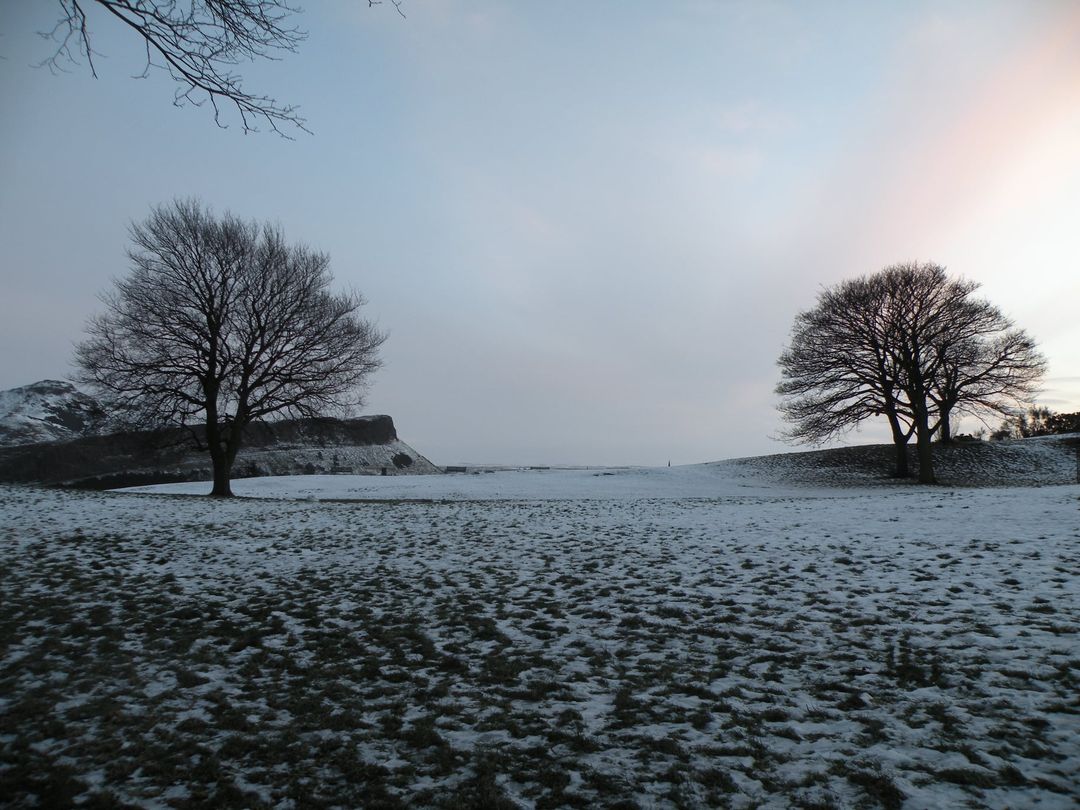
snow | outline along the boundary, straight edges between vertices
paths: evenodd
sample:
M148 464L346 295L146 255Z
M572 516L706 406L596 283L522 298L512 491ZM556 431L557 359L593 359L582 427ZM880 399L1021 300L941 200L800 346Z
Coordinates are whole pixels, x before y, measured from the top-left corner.
M76 438L93 429L102 421L104 413L99 403L66 381L44 380L26 386L0 391L0 445L53 441Z
M407 475L391 478L349 475L251 478L233 481L233 492L244 497L366 500L381 499L468 500L542 500L765 497L830 497L877 488L910 490L919 488L909 481L899 482L884 475L891 466L891 447L870 447L736 459L704 464L657 468L536 469L470 468L470 472L420 478ZM1080 480L1080 435L1072 434L1002 442L981 442L936 449L936 464L939 481L965 486L1056 485ZM211 488L210 482L191 482L134 488L130 492L181 494L206 494Z
M0 487L0 618L9 638L0 658L0 713L18 720L15 737L0 737L0 774L80 774L71 794L160 807L175 783L194 801L291 807L299 797L339 806L464 805L500 798L524 808L632 802L643 807L1074 807L1080 789L1080 487L798 486L774 467L736 462L660 469L502 471L488 474L403 477L322 476L236 480L231 502L184 496L209 486L182 484L104 494Z
M833 498L837 490L825 488L809 489L772 482L745 472L729 463L666 468L631 468L511 470L430 476L363 476L345 475L261 477L233 480L233 491L237 496L274 499L357 500L613 500L707 498L749 496L768 497L816 495ZM122 492L186 495L205 494L211 489L211 482L188 482L129 488Z

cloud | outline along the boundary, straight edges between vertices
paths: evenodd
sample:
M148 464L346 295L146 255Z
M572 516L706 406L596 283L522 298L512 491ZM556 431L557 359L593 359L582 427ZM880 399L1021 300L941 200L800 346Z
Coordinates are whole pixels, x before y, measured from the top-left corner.
M716 146L702 149L696 154L696 162L701 169L716 177L745 179L753 177L761 169L764 159L763 150L752 146Z
M714 127L723 132L738 134L775 134L792 132L796 121L790 112L765 105L759 101L751 100L740 103L726 106L712 113L709 117Z

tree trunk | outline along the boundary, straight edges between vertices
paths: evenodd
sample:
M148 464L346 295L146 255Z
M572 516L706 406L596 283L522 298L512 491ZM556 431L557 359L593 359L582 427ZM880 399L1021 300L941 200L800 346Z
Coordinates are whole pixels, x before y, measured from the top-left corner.
M234 496L231 489L231 471L234 453L229 453L226 443L222 441L217 426L212 429L213 439L208 441L213 470L213 486L210 496L225 498Z
M895 467L893 475L897 478L907 478L910 474L908 465L907 444L909 437L904 431L899 419L894 409L887 408L886 413L892 431L895 453Z
M223 498L234 497L231 488L231 462L223 452L219 451L211 453L213 465L213 486L210 496Z
M234 497L231 488L231 472L243 439L243 426L247 422L242 422L238 419L233 419L224 430L219 428L215 430L217 438L216 443L211 445L211 454L214 467L214 485L210 496L217 497Z
M929 426L929 417L925 407L916 409L915 426L919 467L919 474L918 479L919 483L930 484L936 483L933 467L931 436Z
M939 442L944 444L948 444L952 442L952 438L950 420L950 407L941 404L940 409L940 419L938 429L940 433Z
M895 462L894 477L899 478L908 478L910 473L908 464L907 443L907 439L897 437L894 438Z
M232 497L231 483L231 466L236 453L230 453L227 442L222 439L220 426L215 421L208 418L206 425L207 441L213 469L213 486L210 496L224 498Z

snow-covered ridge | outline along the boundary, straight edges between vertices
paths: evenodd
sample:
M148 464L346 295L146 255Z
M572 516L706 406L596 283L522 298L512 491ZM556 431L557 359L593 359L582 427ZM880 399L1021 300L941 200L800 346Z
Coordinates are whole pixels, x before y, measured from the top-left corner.
M55 380L43 380L32 384L0 392L0 445L7 446L42 442L66 441L84 436L97 434L103 426L107 415L101 404L93 397L77 389L70 382Z
M209 455L197 448L189 431L177 428L139 432L109 432L108 413L98 401L66 382L48 380L0 393L0 482L58 484L95 488L205 478L211 473ZM399 439L391 416L373 415L351 419L315 418L252 423L245 429L244 442L233 469L235 476L326 474L410 474L439 472L436 466Z
M1080 483L1080 434L1062 434L1003 441L963 441L945 445L935 444L933 450L935 473L939 483L954 486L1036 486ZM718 463L735 466L745 474L764 480L783 481L804 486L890 486L907 483L890 477L893 461L894 447L889 443L848 447L738 459ZM918 460L914 447L908 447L908 456L912 475L918 472Z

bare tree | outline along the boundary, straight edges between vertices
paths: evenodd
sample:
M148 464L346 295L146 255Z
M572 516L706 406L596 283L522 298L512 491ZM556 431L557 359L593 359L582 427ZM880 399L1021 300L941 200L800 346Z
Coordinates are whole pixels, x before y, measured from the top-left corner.
M222 104L238 111L244 132L256 131L256 122L263 121L274 131L289 138L282 126L294 126L306 132L305 122L295 106L278 104L272 97L248 92L242 87L242 78L234 70L237 65L260 59L277 59L281 53L294 52L307 35L288 21L300 10L287 0L98 0L59 0L62 13L53 30L42 34L58 43L56 52L43 63L61 71L67 63L77 64L84 57L94 78L97 74L86 8L97 8L135 33L145 46L144 77L153 68L165 69L178 84L173 100L179 107L189 102L197 107L208 101L217 124L223 127ZM401 0L390 0L402 16ZM380 5L382 0L368 0L368 6Z
M271 416L310 416L360 405L364 382L379 366L378 351L386 336L357 315L364 301L360 294L331 294L328 256L286 243L278 228L242 221L228 214L218 219L196 201L177 202L155 208L145 222L132 225L131 273L102 298L107 309L88 323L88 338L75 350L82 381L92 385L146 426L201 425L201 439L213 462L213 496L231 496L230 474L247 423Z
M937 431L940 442L949 443L952 437L952 416L953 412L974 416L984 421L995 415L1007 418L1015 416L1024 404L1031 402L1039 391L1038 384L1045 373L1046 363L1031 337L1023 330L1014 328L1009 320L998 310L986 302L977 302L983 311L981 334L955 340L937 348L941 356L937 380L929 395L938 411Z
M936 432L947 440L951 435L952 410L977 414L1014 412L1016 405L1029 400L1045 370L1045 362L1030 338L1021 330L1014 329L1011 322L990 302L972 297L980 285L967 279L950 279L943 267L935 264L906 263L885 268L879 276L886 291L891 348L905 395L911 409L920 467L919 480L924 483L934 482L931 440Z
M881 285L871 277L861 277L820 292L816 308L797 315L789 346L779 358L782 378L776 390L781 397L780 411L791 426L783 437L795 443L822 444L854 428L867 419L884 415L888 420L896 449L894 474L900 478L908 475L907 443L913 433L912 414L903 398L894 357L889 350L890 344L885 317L886 305Z
M1009 434L1014 433L1022 438L1059 434L1074 433L1080 432L1080 412L1068 413L1057 413L1044 406L1037 406L1033 405L1024 413L1020 413L1014 416L1011 424L1003 425L1003 430L1008 429Z
M888 350L898 371L898 380L911 413L919 465L919 482L934 483L936 479L933 469L931 441L936 425L932 424L934 414L930 394L940 370L941 360L935 348L962 334L958 330L959 311L974 288L970 282L950 280L940 265L908 263L887 267L875 277L883 292Z
M785 435L792 441L820 443L848 430L870 417L887 416L896 446L896 475L907 474L906 443L915 435L921 483L934 483L931 440L936 431L949 437L951 413L1006 413L1030 396L1046 365L1030 338L987 302L971 298L978 285L966 280L950 279L939 265L910 263L891 266L876 274L843 283L820 294L817 308L797 316L790 346L781 356L780 411L793 426Z

